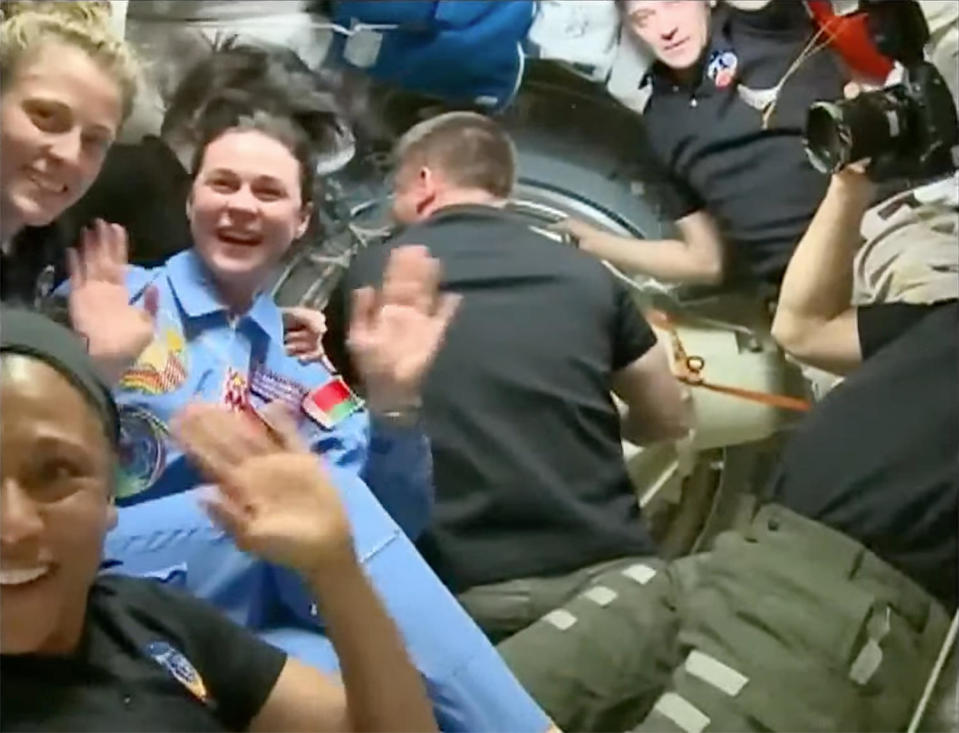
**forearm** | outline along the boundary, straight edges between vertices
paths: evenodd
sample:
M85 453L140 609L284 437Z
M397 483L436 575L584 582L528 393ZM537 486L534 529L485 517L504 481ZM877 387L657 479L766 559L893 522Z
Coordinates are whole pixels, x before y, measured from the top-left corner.
M630 273L640 273L665 281L704 284L714 284L720 282L722 275L721 266L714 258L701 255L681 239L643 240L605 233L590 240L587 251Z
M689 389L683 386L681 400L675 407L653 419L648 415L641 415L630 409L622 420L622 428L624 437L630 442L639 446L646 446L661 442L681 440L687 436L692 428L694 423L692 400L692 395Z
M782 333L834 319L846 311L851 305L854 257L861 241L860 232L861 221L871 199L871 188L858 181L851 181L841 176L834 176L823 201L792 257L783 280L773 332Z
M326 623L328 636L339 658L350 718L354 731L430 731L438 729L422 681L408 656L402 639L361 568L353 558L339 563L335 571L317 572L307 579Z
M362 473L363 479L386 510L409 537L415 540L429 524L434 498L434 490L431 447L428 439L418 422L412 425L396 425L374 414L371 418L371 435L368 457Z
M126 372L136 362L137 356L123 357L118 357L110 355L104 355L91 352L90 356L105 384L112 386L117 384Z

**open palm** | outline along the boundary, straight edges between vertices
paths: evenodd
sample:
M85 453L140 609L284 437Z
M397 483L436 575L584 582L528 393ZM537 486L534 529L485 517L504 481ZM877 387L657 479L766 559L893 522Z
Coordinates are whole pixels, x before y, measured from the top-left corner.
M125 281L128 252L126 231L120 226L96 220L93 227L84 230L79 248L69 250L67 257L70 280L69 313L74 329L86 337L90 354L109 378L116 379L133 362L152 340L154 319L157 308L157 293L155 288L149 288L144 296L144 309L131 304Z
M255 416L237 413L220 405L191 404L177 415L172 426L174 435L184 450L217 488L203 500L213 519L232 535L239 547L271 561L308 574L353 557L350 524L339 497L318 457L311 453L298 434L295 420L281 403L272 403Z
M430 257L425 247L412 245L398 248L392 252L384 274L382 290L378 293L372 288L362 288L354 292L348 343L352 357L363 379L370 405L373 410L405 407L419 403L422 382L440 347L446 330L460 304L461 296L439 293L440 266L438 261Z

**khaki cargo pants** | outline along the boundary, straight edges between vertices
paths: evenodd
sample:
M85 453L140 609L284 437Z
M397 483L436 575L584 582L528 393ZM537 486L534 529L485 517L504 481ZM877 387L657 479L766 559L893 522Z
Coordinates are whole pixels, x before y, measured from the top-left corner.
M844 731L889 731L906 729L950 624L945 610L922 589L850 538L777 506L762 507L747 531L721 534L711 552L674 561L663 569L639 564L603 574L582 594L498 647L512 670L562 730L571 731Z
M621 558L592 565L563 575L522 578L473 587L458 595L458 601L494 644L499 643L537 621L548 612L568 602L601 574L623 568L642 560L629 558Z

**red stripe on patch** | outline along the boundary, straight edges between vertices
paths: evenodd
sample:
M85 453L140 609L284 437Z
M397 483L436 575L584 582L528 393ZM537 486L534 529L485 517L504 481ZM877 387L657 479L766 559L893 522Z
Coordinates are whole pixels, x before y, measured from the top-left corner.
M352 395L349 389L341 379L334 379L322 387L315 390L309 394L308 398L312 404L327 413L331 412L336 406L344 402L352 400Z

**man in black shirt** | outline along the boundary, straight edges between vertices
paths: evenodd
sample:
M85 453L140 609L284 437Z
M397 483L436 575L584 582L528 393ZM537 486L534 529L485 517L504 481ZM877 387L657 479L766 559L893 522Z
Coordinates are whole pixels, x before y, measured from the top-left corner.
M795 0L725 0L712 11L706 2L665 2L658 0L630 0L620 3L626 25L657 58L645 81L650 97L643 115L654 170L661 170L661 179L648 181L654 197L658 192L665 217L676 222L679 237L662 241L642 241L616 236L572 220L566 227L580 239L582 248L621 267L668 281L706 284L779 283L793 248L805 230L825 191L826 181L807 161L802 139L807 109L815 101L840 98L846 77L836 56L821 37L814 43L815 30L802 2Z
M4 309L0 318L2 417L2 492L0 580L3 596L2 633L2 730L214 731L219 730L436 730L423 684L407 656L399 635L356 559L348 520L336 492L314 457L301 445L291 417L270 407L256 420L216 406L196 406L180 414L173 430L184 449L217 487L205 498L210 515L247 550L301 572L322 608L330 638L342 662L343 684L271 647L204 604L153 580L98 575L104 537L116 518L112 497L119 430L116 406L76 335L35 313Z
M442 265L443 289L464 294L463 302L425 386L423 412L433 449L436 500L432 525L420 545L423 555L493 640L513 634L577 592L593 575L612 564L628 568L656 551L641 521L637 499L624 466L619 418L610 393L613 389L628 405L624 436L639 444L681 437L687 430L686 410L665 353L625 290L599 262L552 239L525 219L504 209L515 179L513 145L495 122L473 113L450 113L413 127L398 144L395 214L410 226L386 246L361 252L345 278L344 293L379 281L390 250L408 243L425 244ZM346 318L330 317L332 330Z

